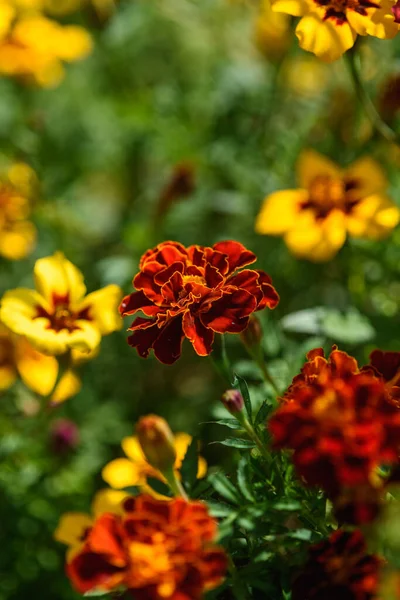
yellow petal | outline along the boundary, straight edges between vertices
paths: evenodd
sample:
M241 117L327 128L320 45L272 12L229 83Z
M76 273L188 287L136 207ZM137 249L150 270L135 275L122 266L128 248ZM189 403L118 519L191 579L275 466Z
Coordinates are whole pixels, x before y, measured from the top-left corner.
M18 288L6 292L1 300L0 315L0 319L12 332L19 334L24 335L26 327L32 323L38 312L38 307L42 307L42 298L35 291L24 288Z
M189 434L182 432L177 432L174 437L174 445L176 453L176 458L174 468L179 469L182 464L184 458L186 454L188 448L193 438Z
M130 495L126 492L110 489L102 489L97 492L94 497L92 503L92 512L95 518L105 513L123 514L122 502Z
M37 183L37 178L35 173L31 167L24 163L20 162L16 162L9 167L7 171L7 176L11 184L22 194L29 197L31 193L33 188Z
M206 460L201 456L199 456L198 465L197 478L199 479L203 478L207 474L207 470L208 466Z
M131 486L141 485L145 482L145 478L139 468L131 460L124 458L120 458L112 461L105 466L102 471L102 479L113 488L120 489Z
M273 193L266 197L256 220L255 227L256 232L260 234L275 235L281 235L290 229L295 225L301 203L307 201L308 197L308 193L304 190L284 190Z
M341 170L333 161L313 150L307 149L301 153L297 163L297 171L299 183L301 188L308 189L315 178L321 176L333 178L341 178L342 174Z
M271 4L273 11L286 13L293 16L301 16L308 12L309 6L306 0L272 0Z
M364 237L374 239L379 239L388 235L393 228L397 226L400 221L400 209L385 195L374 194L362 200L353 210L347 218L347 228L350 234L354 237Z
M80 306L80 310L88 308L90 317L99 329L102 335L107 335L117 330L121 329L123 322L118 311L118 306L122 297L122 291L120 287L116 285L110 285L106 287L91 293L85 298Z
M75 512L70 512L62 515L62 516L54 533L54 539L68 546L74 546L80 543L87 529L91 527L93 523L92 519L87 514Z
M17 338L15 344L16 362L19 373L25 385L40 395L45 396L49 395L53 389L57 379L58 369L58 363L56 358L42 354L35 349L23 336Z
M300 47L307 51L312 52L322 60L326 62L331 62L336 60L341 57L343 53L354 45L356 34L346 22L340 25L329 19L324 21L316 11L303 16L296 29L296 35L299 40Z
M9 30L11 24L16 12L14 7L10 4L6 4L2 3L0 7L0 40L6 36Z
M84 58L91 52L93 45L91 35L84 29L77 26L64 26L59 33L54 49L56 55L63 60L68 61L73 61Z
M10 260L20 260L26 257L34 248L36 240L36 228L31 222L25 221L18 221L10 225L6 230L0 231L0 255L1 255Z
M360 197L364 197L371 194L385 190L388 186L388 182L381 166L376 161L369 157L362 157L345 170L344 174L345 180L349 181L354 180L357 184L356 194Z
M89 351L85 352L74 348L71 350L72 364L75 365L79 365L93 359L97 357L100 351L100 345L99 345Z
M52 307L54 294L62 298L67 297L72 308L82 299L86 292L82 273L60 252L56 252L54 255L37 260L35 264L34 271L35 283L38 293L44 297Z
M69 369L64 373L59 382L51 398L51 404L59 404L72 397L76 395L80 390L82 386L81 381L79 377L73 370Z
M399 31L398 24L394 22L394 17L392 11L393 2L390 0L381 0L379 8L367 8L367 15L363 16L354 10L347 9L346 14L348 20L352 28L360 35L369 35L377 37L381 39L389 39L395 37Z
M13 385L17 378L17 374L15 369L11 364L0 365L0 393L8 389Z
M148 465L138 440L136 436L124 437L121 443L122 448L127 457L133 461L133 462Z
M324 262L330 260L334 256L344 243L346 238L345 217L341 211L333 211L324 221L320 222L316 220L309 214L303 214L298 223L297 227L289 231L285 236L285 241L288 247L294 255L300 258L305 258L314 262Z
M99 346L101 339L101 335L99 330L94 323L84 320L77 320L75 323L77 329L68 332L68 340L67 344L69 348L77 349L78 351L92 353Z

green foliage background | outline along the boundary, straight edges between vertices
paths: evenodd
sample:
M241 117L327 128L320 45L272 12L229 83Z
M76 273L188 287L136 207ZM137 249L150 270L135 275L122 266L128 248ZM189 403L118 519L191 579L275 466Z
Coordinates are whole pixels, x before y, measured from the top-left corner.
M391 195L399 205L400 177L394 150L374 135L356 103L344 61L325 67L326 73L314 92L304 96L286 85L285 72L301 53L295 40L282 64L269 63L257 50L253 42L255 7L230 3L226 0L134 0L120 3L114 17L100 29L93 26L84 12L75 19L90 28L96 40L94 53L84 62L68 67L64 83L52 90L31 89L5 79L0 81L0 150L7 157L24 159L35 168L42 188L34 219L40 232L36 252L21 263L0 263L0 290L31 285L33 261L59 249L84 272L89 292L114 281L128 293L141 253L164 239L208 245L229 237L242 242L259 255L258 267L270 273L282 299L275 313L263 315L264 346L272 372L284 386L300 367L309 348L337 343L365 362L371 348L398 349L400 289L400 228L385 242L349 241L332 263L317 265L293 259L280 239L256 236L253 221L266 193L295 186L295 161L302 147L313 147L345 165L366 152L381 160L389 174ZM200 359L186 343L181 361L169 368L152 359L143 362L126 343L124 330L103 340L101 355L82 369L83 388L79 395L53 411L43 407L39 415L29 416L32 394L19 383L0 400L0 600L31 598L68 600L77 597L63 573L64 551L51 537L60 515L67 510L88 510L93 492L104 486L99 472L106 462L121 455L120 439L132 433L137 416L154 411L169 419L173 429L200 435L209 465L229 465L236 455L234 450L208 444L222 435L219 429L201 423L223 413L217 402L225 386L208 359ZM399 67L399 43L368 40L360 49L372 97L378 99L383 81ZM155 219L159 197L177 162L184 160L194 163L196 186L191 196L173 205L161 223ZM81 441L75 450L61 457L51 450L51 423L62 416L77 422ZM257 403L268 393L256 368L249 362L238 339L230 337L227 350L236 370L247 378Z

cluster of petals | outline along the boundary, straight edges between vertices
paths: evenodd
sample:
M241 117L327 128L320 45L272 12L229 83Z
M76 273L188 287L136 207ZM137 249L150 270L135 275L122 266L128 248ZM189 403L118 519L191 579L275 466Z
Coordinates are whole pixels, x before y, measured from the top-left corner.
M146 317L137 317L130 328L129 344L137 349L140 356L147 357L152 348L157 359L166 364L172 364L180 357L183 338L189 339L198 355L205 356L211 353L215 333L240 333L246 329L251 314L267 307L273 309L278 303L279 297L268 275L263 271L242 268L255 262L256 256L235 240L219 242L212 247L194 246L186 247L179 243L168 241L160 244L143 255L140 262L140 271L132 282L137 291L125 297L120 305L120 311L123 316L141 311Z
M302 48L307 51L312 52L322 60L329 62L336 60L354 45L357 35L369 35L383 39L393 38L398 32L399 28L393 11L395 0L272 0L273 10L286 13L298 17L302 17L296 28L296 35Z
M56 85L63 78L64 72L63 63L75 61L84 58L91 52L92 42L90 34L84 28L74 25L63 25L48 17L43 14L44 4L43 0L37 0L30 2L21 2L13 0L0 0L0 74L15 77L34 82L44 87Z
M123 503L123 514L102 514L87 531L83 546L67 563L67 573L76 589L82 593L127 589L137 600L195 600L201 598L205 592L214 588L222 582L226 569L226 557L224 551L214 543L217 531L217 523L209 516L206 505L197 501L188 502L180 498L169 501L161 501L146 495L127 498Z
M400 221L400 210L387 195L388 182L380 165L370 157L362 157L345 169L341 168L328 158L312 150L305 150L300 155L297 166L298 188L274 192L266 197L256 221L255 230L261 234L282 236L288 248L297 257L317 262L331 260L344 244L348 235L354 238L364 238L378 240L387 236Z
M89 354L96 352L103 336L121 328L122 324L117 308L121 297L121 289L115 285L110 285L87 295L82 273L60 252L56 252L54 255L40 259L35 263L34 274L36 289L19 288L7 291L2 298L0 310L0 321L14 333L25 337L39 352L50 355L61 355L71 350Z
M36 241L36 228L30 220L31 205L37 181L34 171L25 163L17 162L10 165L2 174L0 181L0 255L10 260L20 260L27 256L32 250Z
M377 599L380 571L382 560L376 555L368 553L366 542L360 531L347 532L342 530L337 530L328 539L310 547L308 561L294 582L292 589L292 600L335 600L341 598L348 600L372 600Z
M370 366L360 370L355 359L334 348L328 360L321 349L316 349L307 354L308 361L287 391L269 424L275 448L287 448L293 450L293 460L298 473L311 485L318 485L327 492L334 495L344 488L373 484L376 471L381 465L395 465L398 461L400 438L400 410L391 400L382 376L374 372Z

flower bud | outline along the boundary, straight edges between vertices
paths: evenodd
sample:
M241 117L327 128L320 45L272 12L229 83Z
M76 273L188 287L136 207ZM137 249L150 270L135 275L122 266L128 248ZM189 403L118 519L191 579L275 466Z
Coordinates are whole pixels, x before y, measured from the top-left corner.
M72 421L68 419L58 419L52 423L50 435L50 442L53 451L58 454L64 454L74 449L79 443L79 430L76 424Z
M239 390L231 389L225 392L221 397L221 401L225 407L231 414L235 416L243 410L244 405L244 401L242 395Z
M247 328L240 334L243 343L249 348L254 348L259 346L261 342L262 338L262 329L261 324L259 320L255 315L251 315Z
M174 442L174 437L167 422L163 418L156 415L148 415L140 419L136 427L137 436L144 455L149 464L163 473L173 468L176 458L176 454Z

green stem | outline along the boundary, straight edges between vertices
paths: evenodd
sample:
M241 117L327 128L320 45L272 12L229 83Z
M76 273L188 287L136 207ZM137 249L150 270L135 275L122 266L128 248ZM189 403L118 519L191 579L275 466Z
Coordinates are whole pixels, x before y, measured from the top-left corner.
M357 62L358 56L355 46L344 55L354 87L355 91L360 103L376 132L389 142L391 143L400 141L398 136L382 119L379 113L375 107L368 93L360 76Z
M271 385L277 395L280 396L281 394L280 390L276 382L266 366L261 345L257 346L255 352L249 345L245 343L245 339L241 338L244 346L246 350L249 355L256 363L260 369L262 373L264 380Z
M182 484L177 477L175 472L173 468L168 471L163 473L173 494L178 497L182 497L184 500L188 501L189 499L184 489Z

